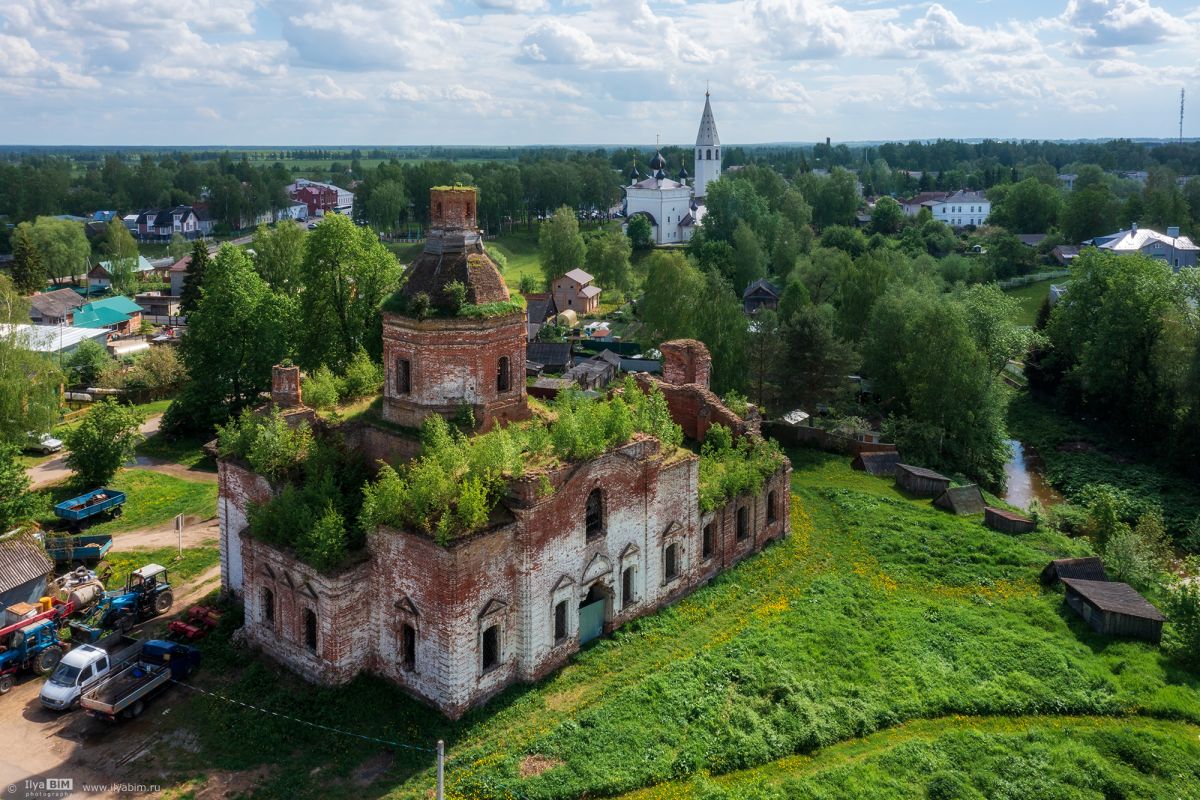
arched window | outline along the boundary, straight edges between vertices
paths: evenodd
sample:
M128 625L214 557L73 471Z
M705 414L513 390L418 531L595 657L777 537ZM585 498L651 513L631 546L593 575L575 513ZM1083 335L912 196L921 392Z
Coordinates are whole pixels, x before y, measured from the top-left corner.
M305 609L304 616L304 641L305 645L309 650L316 651L318 642L317 623L317 618L314 611L310 609Z
M586 536L588 540L604 535L604 502L602 490L598 488L592 491L587 498L585 510Z
M702 156L702 152L698 147L696 154L696 161L701 160Z
M706 150L706 160L711 160L712 158L712 151L713 150L710 149Z
M664 573L666 581L671 581L678 577L679 571L679 546L676 542L667 546L664 555Z
M713 555L715 534L714 536L714 524L710 523L704 527L702 533L702 558L708 559Z
M767 518L768 524L772 524L777 521L776 494L773 490L768 493L767 502Z
M748 509L744 506L737 509L736 516L736 538L739 542L749 537Z
M720 152L718 147L716 150L716 159L719 160L720 160Z
M499 358L498 362L497 381L497 390L500 392L507 392L510 388L510 361L507 355Z
M275 619L275 597L271 588L264 588L262 592L262 617L264 623L273 627Z

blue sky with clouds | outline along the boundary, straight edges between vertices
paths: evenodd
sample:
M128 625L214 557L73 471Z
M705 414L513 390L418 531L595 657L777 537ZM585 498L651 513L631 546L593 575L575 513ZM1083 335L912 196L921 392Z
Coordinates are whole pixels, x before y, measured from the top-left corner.
M694 137L707 80L723 141L744 142L979 137L1077 138L1175 135L1180 87L1195 89L1194 109L1184 134L1200 135L1200 8L1182 0L979 0L912 3L881 0L257 0L6 0L0 6L0 142L47 144L446 144L621 143L686 142Z

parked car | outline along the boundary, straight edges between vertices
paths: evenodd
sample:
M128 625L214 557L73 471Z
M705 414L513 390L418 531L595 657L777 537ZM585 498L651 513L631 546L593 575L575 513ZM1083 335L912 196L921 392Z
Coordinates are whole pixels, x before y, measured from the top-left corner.
M34 452L39 452L43 454L49 454L61 450L64 446L62 441L54 437L48 433L38 434L31 432L28 435L28 443L26 446L26 450Z
M40 701L46 708L57 711L69 711L78 701L80 696L112 671L121 668L140 652L140 642L128 636L117 634L108 642L98 645L84 644L69 651L60 661L57 667L40 689Z

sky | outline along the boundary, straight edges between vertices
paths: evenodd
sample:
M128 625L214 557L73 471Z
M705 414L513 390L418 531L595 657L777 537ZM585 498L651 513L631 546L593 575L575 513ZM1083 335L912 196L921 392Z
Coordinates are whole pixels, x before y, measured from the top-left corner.
M332 0L5 0L0 6L0 144L187 145L653 144L693 142L708 86L721 139L725 144L824 140L845 141L999 137L1062 139L1177 135L1180 88L1196 91L1184 134L1200 137L1200 6L1189 0L976 0L912 3L876 0Z

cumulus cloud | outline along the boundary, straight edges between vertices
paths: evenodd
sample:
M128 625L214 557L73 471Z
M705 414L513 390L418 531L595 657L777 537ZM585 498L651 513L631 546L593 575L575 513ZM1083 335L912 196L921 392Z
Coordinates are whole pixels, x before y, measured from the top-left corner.
M335 101L358 100L364 99L363 95L354 89L345 87L337 83L329 75L318 75L314 80L312 85L304 92L305 96L324 101Z
M443 4L437 0L386 0L368 5L354 3L331 4L313 1L302 5L285 19L283 29L284 38L295 52L298 61L304 65L337 70L403 69L428 63L452 64L458 62L451 44L460 37L462 30L459 24L443 19L439 13Z
M762 41L778 57L792 59L829 58L840 56L848 52L856 24L852 14L840 6L821 0L753 0L750 11L762 34Z
M1187 26L1162 8L1154 6L1147 0L1069 0L1064 16L1066 23L1081 32L1083 46L1104 48L1156 44L1175 34L1183 33Z
M545 10L548 6L546 0L474 0L475 5L482 9L514 13L530 13Z

